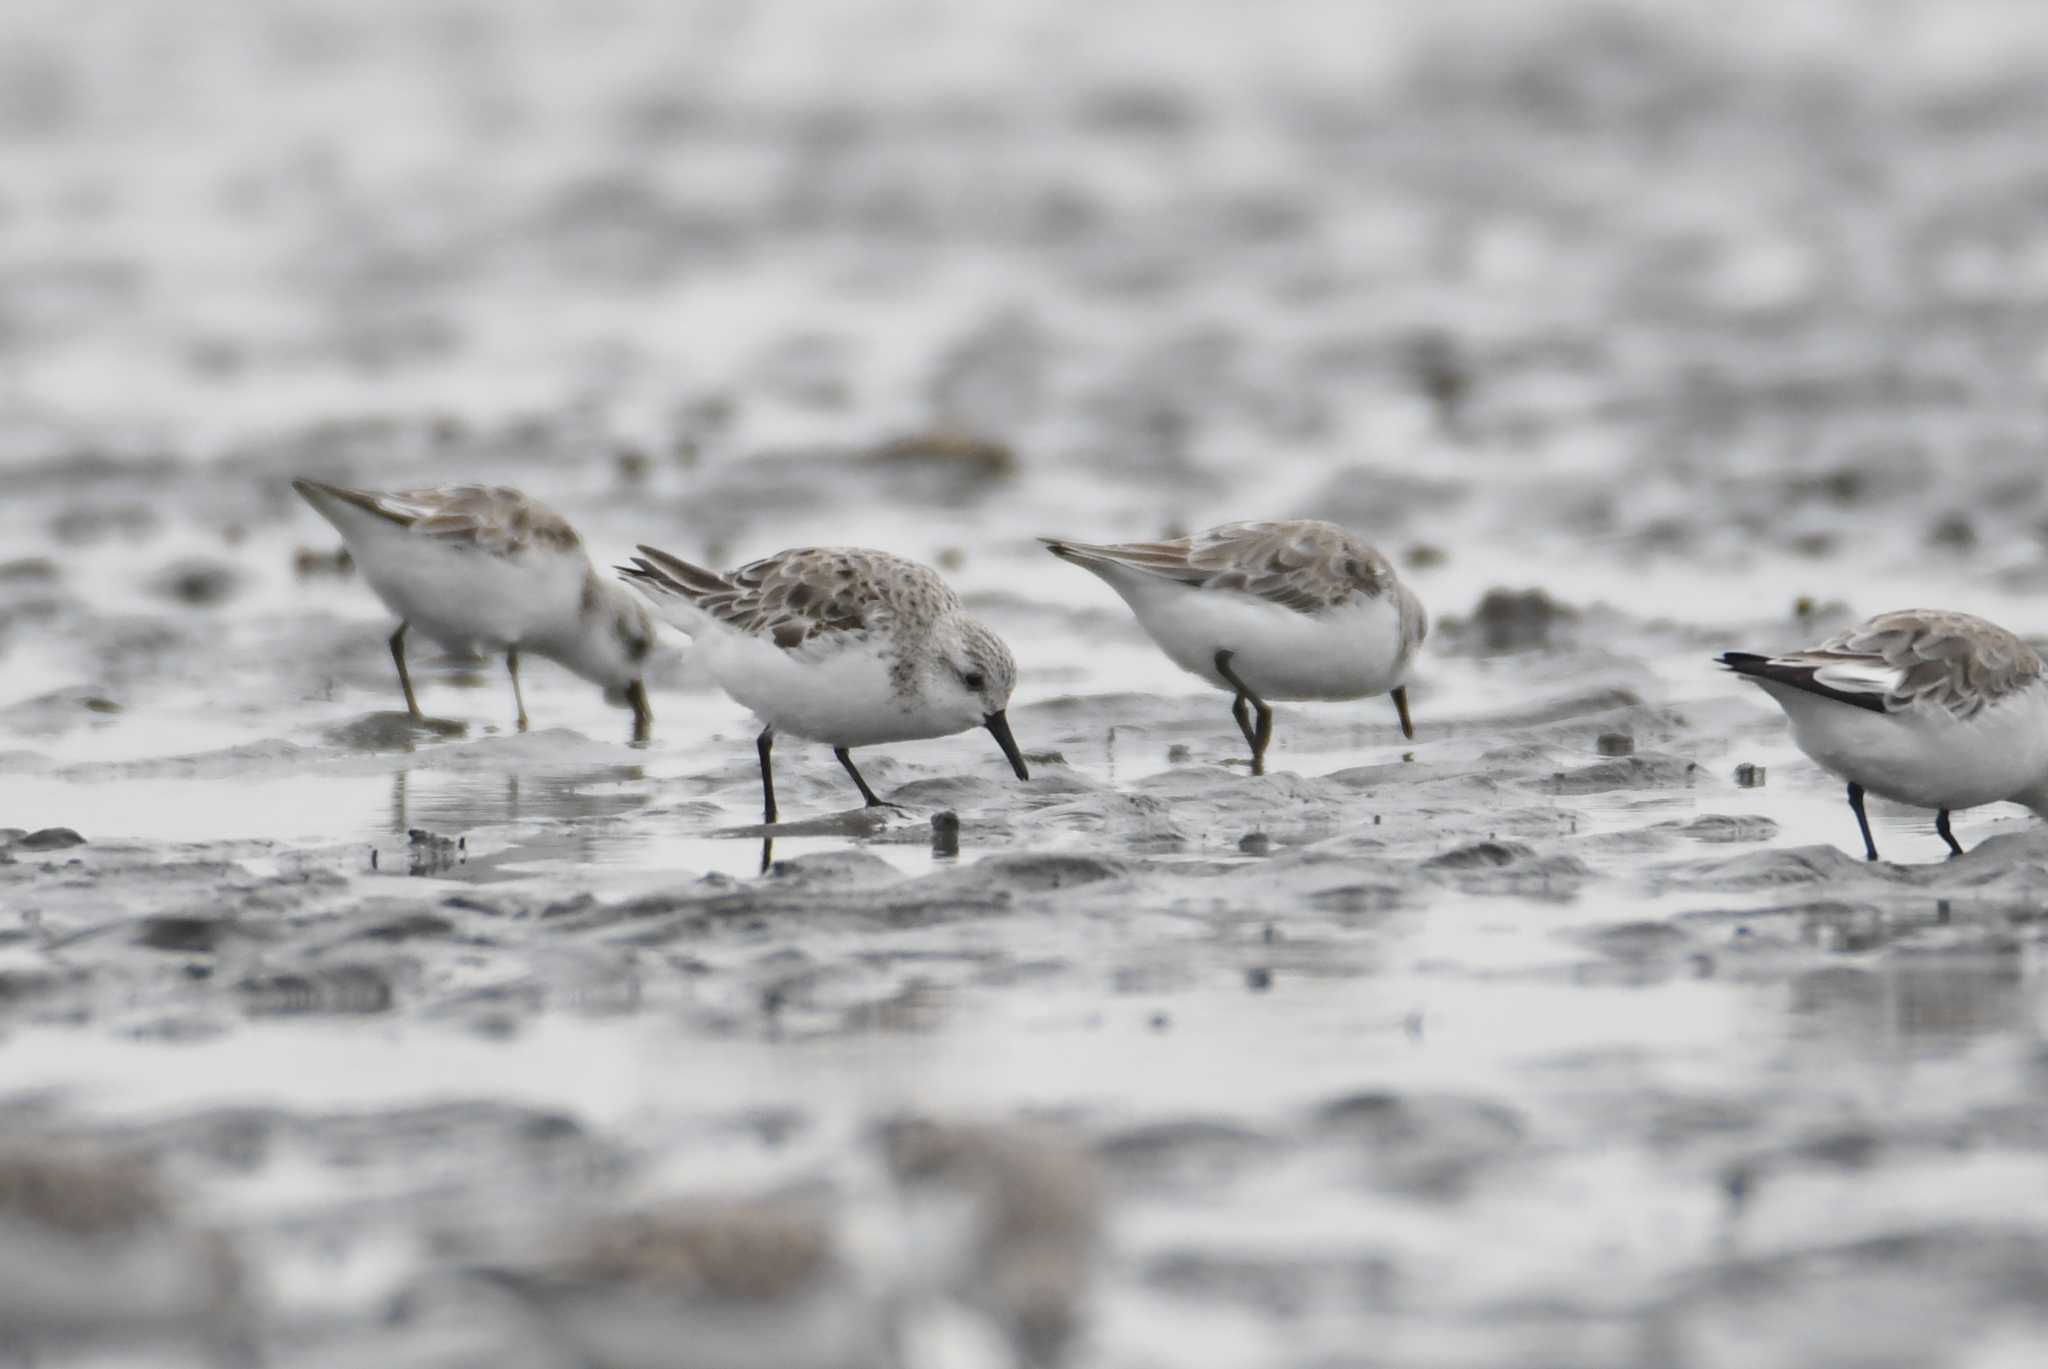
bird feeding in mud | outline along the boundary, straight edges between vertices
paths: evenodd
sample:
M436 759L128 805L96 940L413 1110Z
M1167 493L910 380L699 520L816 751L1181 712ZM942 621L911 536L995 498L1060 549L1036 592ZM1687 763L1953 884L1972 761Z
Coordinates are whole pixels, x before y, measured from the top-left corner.
M1869 861L1879 860L1865 808L1866 793L1937 811L1936 829L1954 856L1963 852L1950 827L1951 811L2010 800L2048 817L2048 684L2040 657L2016 635L1969 613L1910 609L1880 614L1807 650L1772 656L1729 651L1717 660L1767 691L1786 713L1796 746L1825 769L1843 779Z
M1272 731L1272 701L1350 700L1388 692L1395 705L1404 737L1414 738L1405 685L1410 665L1427 632L1427 612L1383 556L1341 527L1317 520L1227 523L1181 539L1105 546L1044 537L1051 553L1098 575L1125 600L1146 632L1177 665L1234 696L1233 715L1251 751L1252 774L1261 775Z
M700 658L729 695L754 712L764 726L757 739L766 824L778 820L771 756L774 737L782 733L828 744L870 808L884 805L853 763L853 747L940 737L983 726L992 734L1020 781L1030 775L1007 722L1006 709L1016 679L1013 657L998 637L963 611L958 596L937 573L918 563L874 550L833 547L792 548L720 575L643 544L632 566L618 570L650 595L665 619L693 637Z
M543 656L600 685L633 709L636 740L646 740L652 719L643 678L656 631L647 605L627 589L598 575L573 527L559 515L512 488L460 485L382 493L299 479L293 488L339 531L375 593L401 620L389 642L408 712L415 721L424 721L407 666L405 642L412 628L452 649L503 652L512 682L519 730L529 727L518 670L522 653Z

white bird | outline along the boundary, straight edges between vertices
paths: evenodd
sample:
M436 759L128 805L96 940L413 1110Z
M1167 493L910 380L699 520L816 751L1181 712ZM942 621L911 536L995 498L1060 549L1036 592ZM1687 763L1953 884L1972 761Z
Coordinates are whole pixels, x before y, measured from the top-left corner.
M1787 713L1796 746L1825 769L1847 781L1847 799L1856 816L1869 860L1879 859L1864 807L1865 792L1938 812L1936 829L1955 856L1963 853L1950 828L1950 811L2010 800L2048 817L2048 684L2039 655L2011 632L1970 614L1932 610L1906 610L1881 614L1810 649L1774 657L1729 651L1718 661L1766 690Z
M1005 718L1016 675L1013 657L998 637L963 611L957 594L930 568L886 553L856 548L792 548L720 575L643 544L633 565L619 572L648 593L667 620L693 637L700 656L725 691L764 723L757 740L767 824L778 820L770 753L775 734L785 733L829 744L870 808L883 805L850 757L852 747L944 736L983 726L993 735L1020 780L1030 775Z
M406 664L405 637L414 627L450 649L504 652L515 695L519 731L529 726L518 671L522 652L552 659L633 707L636 739L645 740L652 719L642 676L654 639L654 624L645 601L596 573L574 528L557 514L512 488L463 485L382 493L299 479L293 488L339 531L375 593L402 620L389 641L408 711L414 720L423 720Z
M1182 539L1105 546L1044 538L1050 552L1101 577L1129 604L1142 627L1178 666L1235 695L1232 713L1252 751L1252 774L1262 774L1272 725L1269 701L1348 700L1390 692L1405 736L1414 737L1404 680L1427 631L1426 611L1383 556L1341 527L1317 520L1228 523Z

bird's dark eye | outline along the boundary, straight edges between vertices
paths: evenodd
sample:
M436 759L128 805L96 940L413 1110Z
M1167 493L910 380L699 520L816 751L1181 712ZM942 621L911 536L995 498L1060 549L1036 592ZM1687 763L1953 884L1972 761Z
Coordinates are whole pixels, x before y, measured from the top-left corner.
M972 691L980 691L986 684L985 674L978 670L965 672L961 677L964 685Z

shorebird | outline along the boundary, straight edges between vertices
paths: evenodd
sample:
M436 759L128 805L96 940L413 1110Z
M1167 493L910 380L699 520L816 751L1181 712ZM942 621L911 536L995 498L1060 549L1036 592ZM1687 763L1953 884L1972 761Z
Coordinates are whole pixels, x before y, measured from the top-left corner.
M1406 738L1414 737L1404 680L1427 631L1427 612L1384 557L1339 526L1316 520L1228 523L1191 536L1159 542L1099 545L1042 537L1051 553L1100 576L1129 604L1142 627L1177 665L1234 696L1232 713L1251 751L1253 775L1262 774L1273 723L1269 701L1348 700L1389 692Z
M513 488L461 485L383 493L299 479L293 488L339 531L375 593L401 619L389 642L408 712L415 721L424 721L407 668L405 642L413 627L449 648L503 652L513 687L519 731L529 727L518 670L522 652L554 660L633 708L636 739L645 740L652 720L643 677L655 633L648 605L624 588L599 576L573 527L557 514Z
M648 593L666 619L693 637L701 658L728 694L755 713L764 726L757 739L766 824L778 821L771 757L774 736L784 733L829 744L869 807L884 806L853 762L853 747L939 737L982 726L992 734L1020 780L1030 776L1005 714L1016 677L1013 657L998 637L963 611L957 594L930 568L886 553L856 548L792 548L721 575L644 544L631 567L618 567L622 575Z
M1937 610L1906 610L1881 614L1810 649L1777 656L1729 651L1718 662L1762 687L1785 710L1796 746L1825 769L1842 778L1870 861L1879 860L1865 808L1865 792L1937 812L1936 829L1954 856L1963 852L1950 827L1951 811L2010 800L2048 817L2048 685L2040 656L2012 633L1975 615Z

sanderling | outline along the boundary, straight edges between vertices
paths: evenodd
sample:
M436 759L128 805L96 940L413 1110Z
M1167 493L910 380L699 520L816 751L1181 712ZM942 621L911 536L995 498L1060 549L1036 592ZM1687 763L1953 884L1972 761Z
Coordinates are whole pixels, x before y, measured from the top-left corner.
M220 1235L183 1225L149 1169L131 1160L83 1155L75 1145L28 1147L12 1143L0 1154L0 1344L24 1349L45 1344L117 1342L163 1349L172 1342L211 1349L229 1359L247 1331L238 1263Z
M1252 752L1252 773L1262 774L1272 723L1268 700L1346 700L1390 692L1405 736L1414 738L1404 679L1427 630L1427 613L1384 557L1339 526L1316 520L1230 523L1184 538L1148 543L1098 545L1044 538L1051 553L1099 575L1130 605L1142 627L1176 664L1223 690L1234 692L1233 714Z
M890 554L857 548L789 549L721 576L644 544L633 564L619 572L651 594L669 621L694 637L701 658L724 689L765 724L757 742L767 824L778 820L770 755L774 736L783 732L829 744L870 808L883 804L861 775L849 752L854 746L941 737L979 726L992 733L1019 779L1030 778L1004 712L1016 680L1013 657L998 637L962 611L959 597L933 570Z
M1843 779L1870 861L1879 859L1865 810L1865 792L1938 812L1936 829L1955 855L1963 851L1950 829L1950 811L1998 801L2016 801L2048 817L2048 686L2040 657L2014 634L1973 615L1947 611L1909 610L1883 613L1810 649L1776 657L1729 651L1718 661L1764 688L1786 712L1797 747L1827 770Z
M449 648L504 651L522 732L529 726L518 677L522 652L554 660L633 707L636 739L645 740L652 720L643 677L655 630L646 603L596 573L574 528L557 514L512 488L460 485L386 493L347 488L301 479L293 487L340 532L372 588L401 621L389 641L408 711L415 721L423 719L407 669L404 640L413 626Z

